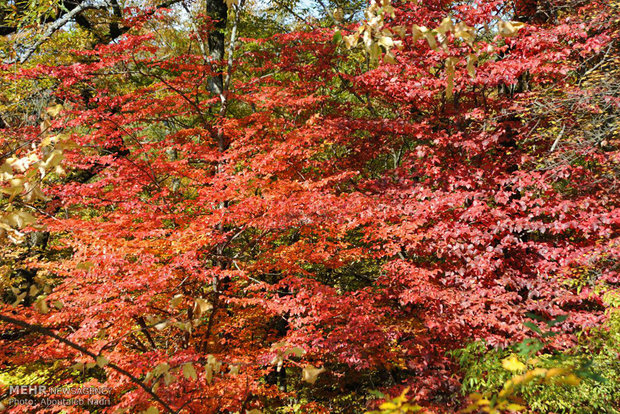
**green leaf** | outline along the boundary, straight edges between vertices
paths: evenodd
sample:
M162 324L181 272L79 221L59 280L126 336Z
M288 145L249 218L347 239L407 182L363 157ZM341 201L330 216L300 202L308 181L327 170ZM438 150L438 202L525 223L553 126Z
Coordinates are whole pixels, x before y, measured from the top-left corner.
M340 31L336 31L333 36L332 42L336 44L341 42L343 38L343 37Z
M368 393L378 398L384 399L385 398L386 398L385 394L377 390L369 390Z
M528 312L524 315L528 318L542 322L543 322L547 320L543 317L539 315L537 315L531 312Z
M528 322L524 322L524 326L528 327L528 328L537 333L542 335L542 331L541 330L537 325L532 322L526 321Z
M565 321L568 317L568 315L561 315L546 323L550 327L552 327Z

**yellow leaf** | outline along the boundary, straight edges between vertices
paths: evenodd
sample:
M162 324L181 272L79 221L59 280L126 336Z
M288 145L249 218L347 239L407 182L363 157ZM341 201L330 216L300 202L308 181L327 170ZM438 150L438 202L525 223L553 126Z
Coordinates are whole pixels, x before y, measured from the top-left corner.
M196 298L195 301L194 311L195 311L197 317L199 317L208 311L209 311L213 308L212 304L208 301L202 298Z
M108 364L109 362L109 361L105 356L101 355L99 355L98 357L97 355L96 361L97 365L102 368Z
M324 367L319 368L315 368L315 367L311 365L308 365L302 369L302 377L303 381L313 384L315 383L321 373L325 371Z
M205 367L205 376L208 384L211 384L213 376L213 369L212 365L208 364Z
M391 402L386 402L384 403L383 403L378 407L382 410L394 410L398 408L399 407L395 404Z
M359 34L355 33L354 34L343 37L346 47L350 49L356 46L358 42L358 35Z
M437 32L443 35L453 29L453 25L452 21L450 17L447 17L443 19L441 23L436 29Z
M76 371L83 371L84 369L84 363L79 362L75 364L70 368Z
M499 34L505 37L512 37L516 35L519 29L520 29L526 25L520 22L500 21L498 23L498 30Z
M171 369L170 368L169 364L164 362L157 365L153 370L153 376L158 377L167 372Z
M189 333L193 332L192 331L192 326L191 322L187 321L189 322L177 322L173 325L180 329Z
M561 383L568 385L575 386L579 385L581 381L577 376L573 374L570 374L562 378L558 381Z
M446 95L446 96L448 99L452 98L453 94L454 86L454 74L449 74L447 78Z
M394 46L394 42L392 38L387 36L383 36L379 38L378 43L382 46L383 46L387 49L392 48L390 47Z
M61 104L56 104L58 105L51 106L47 108L46 109L47 114L52 117L54 117L58 116L63 107Z
M27 292L23 292L23 293L16 295L16 299L12 304L13 307L17 306L20 302L21 303L26 296L27 294Z
M446 60L447 83L446 94L447 98L451 98L453 94L454 83L455 69L455 65L458 59L451 57Z
M475 393L471 393L469 396L472 401L477 401L483 398L483 397L480 393L474 392Z
M470 54L467 59L467 71L468 73L472 78L475 77L476 69L475 65L477 61L477 56L473 54Z
M299 347L293 347L287 351L287 354L291 354L297 357L301 357L305 352L305 350Z
M454 35L457 37L462 39L471 44L475 38L475 29L469 26L463 22L459 22L454 29Z
M161 330L165 329L168 325L168 321L165 321L158 323L155 325L154 326L156 329L161 331Z
M13 178L13 170L11 166L8 162L4 162L0 167L0 181L2 181L9 180Z
M397 62L394 56L391 52L387 52L384 56L384 61L387 63L392 64L396 64Z
M380 51L379 46L377 43L373 42L370 47L369 54L370 52L370 57L372 61L376 61L378 58L380 54Z
M406 34L406 28L403 26L396 26L391 28L393 31L399 35L399 37L404 38Z
M10 213L2 218L2 220L9 225L20 229L28 225L36 222L36 219L30 213L23 211L19 211Z
M438 48L435 36L434 35L431 31L428 31L424 33L424 37L425 37L430 47L435 51L439 50L438 49Z
M546 372L545 377L547 378L551 378L553 377L562 375L566 373L566 370L565 370L561 368L551 368Z
M197 378L197 374L192 364L191 363L187 363L182 366L183 376L184 374L185 378L190 379L190 378L196 380Z
M415 24L412 27L412 35L413 39L412 39L414 42L422 38L427 29L425 28L427 27L421 27Z
M341 9L343 8L336 8L335 10L334 8L333 15L334 19L339 22L343 20L344 16L344 11Z
M11 202L12 198L17 194L21 193L24 189L24 180L20 178L15 178L17 179L11 179L9 182L9 188L3 190L4 193L11 194L11 200L8 201Z
M502 365L505 369L510 371L513 372L517 372L521 371L527 367L523 363L519 361L516 355L511 355L511 356L503 360L502 361Z
M29 202L37 201L38 200L47 201L49 200L42 191L38 183L30 183L28 182L24 184L25 194L24 199Z
M213 355L209 354L207 357L207 364L211 366L215 374L217 374L220 372L222 363L217 360Z
M181 294L177 294L170 300L172 308L176 308L182 301L183 299L183 295Z
M45 161L42 166L47 169L49 168L53 168L59 165L62 160L64 157L62 151L58 150L54 150Z
M94 264L95 263L91 262L86 261L88 262L83 262L76 265L76 269L79 270L84 270L89 271L92 266L93 268Z

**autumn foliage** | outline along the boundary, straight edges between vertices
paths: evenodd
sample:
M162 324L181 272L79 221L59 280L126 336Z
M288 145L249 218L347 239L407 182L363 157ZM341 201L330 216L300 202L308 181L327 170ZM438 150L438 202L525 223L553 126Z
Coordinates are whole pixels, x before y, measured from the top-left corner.
M333 12L328 24L317 21L280 31L252 30L252 15L237 2L229 2L225 56L215 62L206 51L218 26L210 15L197 13L186 32L173 9L135 9L125 15L126 32L113 41L77 47L84 33L58 32L59 40L27 62L2 65L2 84L48 91L40 110L12 105L2 118L2 201L1 314L44 328L91 352L97 359L49 335L4 321L0 328L0 370L30 367L44 383L109 387L112 405L104 407L66 406L64 412L262 412L355 413L378 408L370 389L396 396L407 388L407 398L430 412L456 412L469 404L460 391L463 372L454 352L474 342L498 350L542 333L526 315L557 321L541 353L570 353L612 314L619 282L618 112L620 3L613 1L380 1L368 3L365 18L345 19ZM10 412L60 412L40 406L10 406ZM19 94L7 86L2 105Z

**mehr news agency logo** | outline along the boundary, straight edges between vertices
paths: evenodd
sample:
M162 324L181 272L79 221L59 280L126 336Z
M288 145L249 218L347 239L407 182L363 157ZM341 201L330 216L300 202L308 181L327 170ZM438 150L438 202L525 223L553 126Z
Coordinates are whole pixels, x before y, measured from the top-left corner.
M71 387L67 386L51 387L44 385L8 385L8 399L4 399L7 395L3 396L4 403L10 406L22 405L23 406L31 406L40 405L45 407L58 406L109 406L111 389L106 387L87 387L79 386ZM0 409L8 407L1 407L5 404L0 403Z

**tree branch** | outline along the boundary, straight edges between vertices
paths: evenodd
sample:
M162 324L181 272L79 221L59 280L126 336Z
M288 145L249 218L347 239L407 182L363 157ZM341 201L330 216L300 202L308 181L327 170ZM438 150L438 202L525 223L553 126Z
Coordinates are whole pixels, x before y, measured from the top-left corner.
M31 57L31 56L36 50L42 44L57 31L69 22L77 15L86 10L101 7L108 5L108 0L105 0L101 6L97 6L96 1L88 0L80 4L57 20L50 25L40 39L27 49L25 53L19 58L7 63L11 64L19 62L19 63L23 63Z
M0 320L4 322L12 324L28 330L34 332L53 338L78 351L92 358L97 361L98 355L97 355L85 348L56 334L50 330L42 326L34 325L18 319L2 314L0 314ZM144 383L124 369L111 362L108 362L107 366L128 378L135 384L141 388L153 398L157 402L162 405L167 412L171 413L175 413L177 412L173 409L158 396Z

